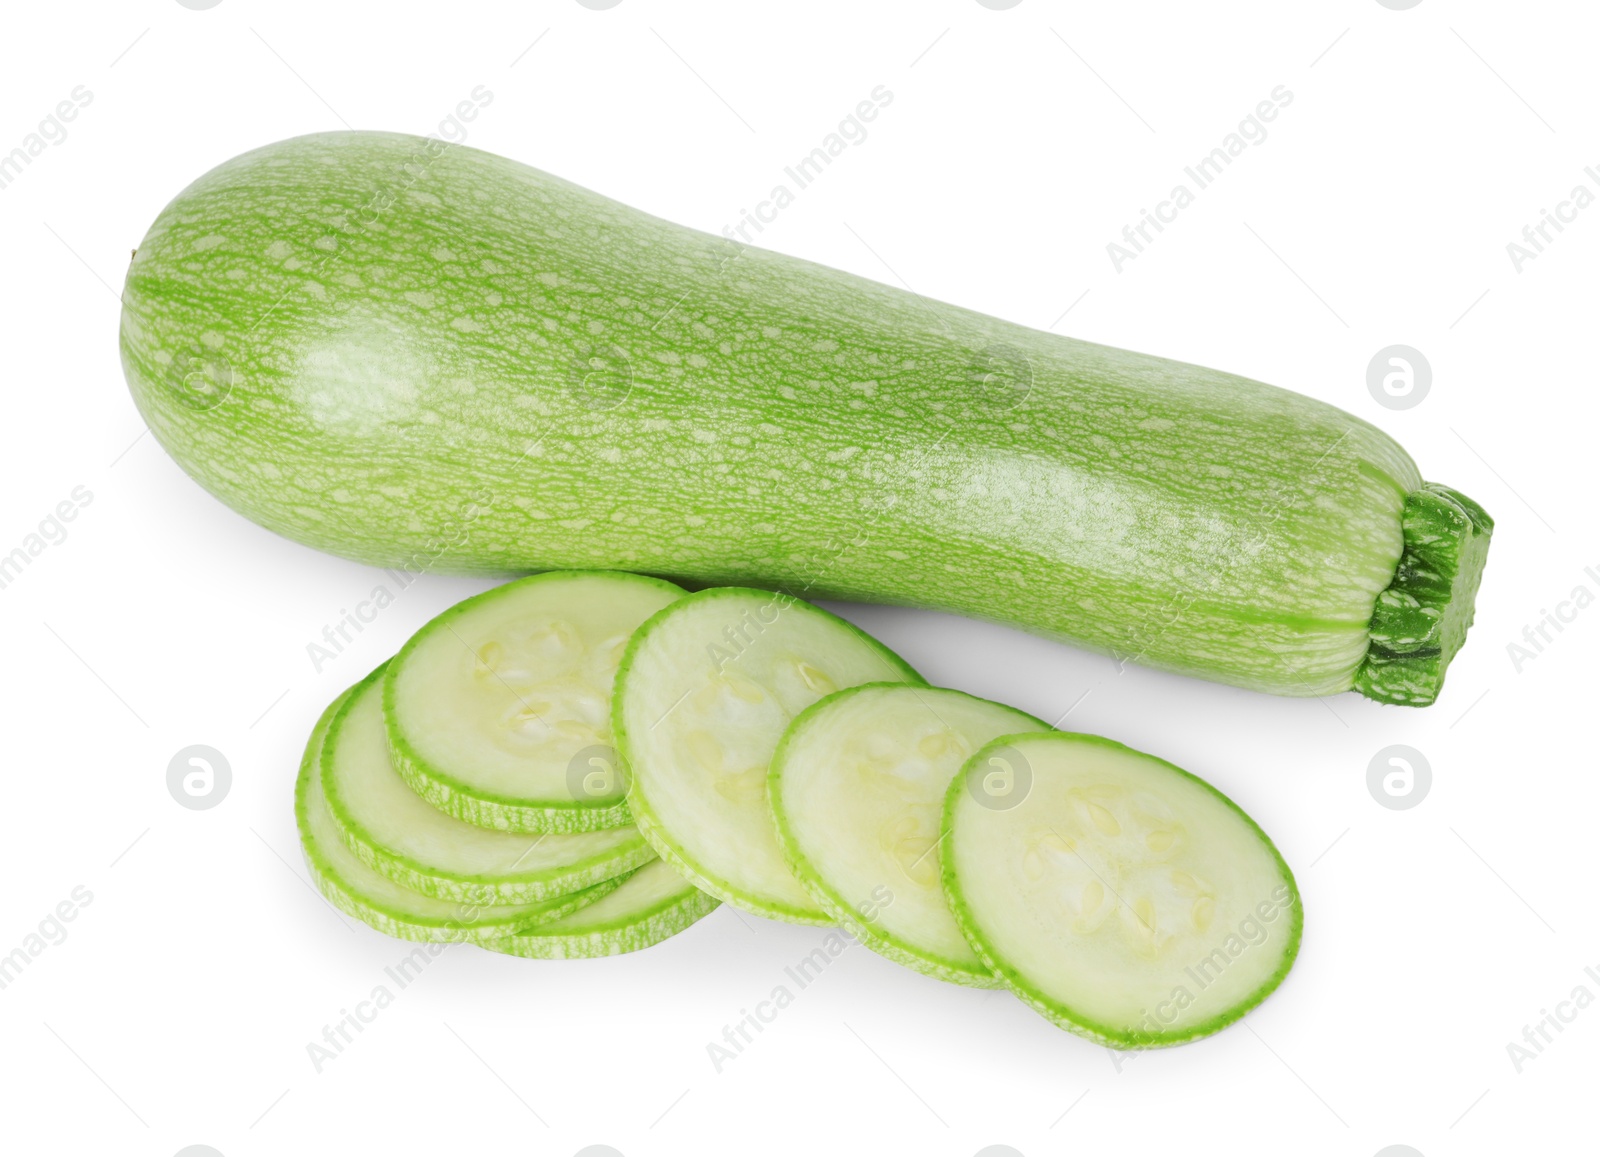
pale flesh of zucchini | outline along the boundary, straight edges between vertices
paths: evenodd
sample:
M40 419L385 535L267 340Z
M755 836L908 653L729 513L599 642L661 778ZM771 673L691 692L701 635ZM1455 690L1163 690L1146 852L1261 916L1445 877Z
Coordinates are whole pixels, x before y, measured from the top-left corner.
M527 903L580 889L640 866L654 856L634 827L576 834L519 834L477 827L437 810L413 792L395 770L389 756L381 713L381 668L356 687L331 724L323 753L321 774L329 808L349 848L369 866L406 887L442 899L489 903Z
M943 979L986 988L999 984L966 941L950 912L941 884L937 844L946 789L967 758L991 739L1028 730L1048 730L1047 725L1016 709L947 689L873 684L841 691L813 705L791 724L772 763L768 789L780 843L799 880L822 907L869 948L908 966Z
M694 886L664 861L655 860L633 873L618 889L569 916L530 924L508 936L483 941L483 946L506 954L544 959L567 959L606 956L641 950L679 933L718 906L718 900Z
M978 751L949 786L941 849L945 888L957 920L981 958L1023 999L1061 1026L1116 1048L1142 1048L1181 1043L1216 1032L1261 1002L1285 977L1298 949L1302 923L1299 896L1285 862L1259 827L1212 786L1161 760L1093 736L1052 733L1004 737Z
M521 832L589 832L628 824L625 777L615 758L610 729L610 695L624 647L636 627L685 592L655 578L609 571L559 571L537 575L493 589L450 608L418 631L390 664L384 686L385 717L395 765L414 790L440 809L477 825Z
M635 821L661 856L704 890L736 907L800 924L832 922L792 874L780 851L767 804L767 767L784 729L796 714L832 691L870 681L923 682L900 658L845 621L789 595L727 586L703 591L671 605L639 629L623 660L614 703L615 733L632 777L629 800Z
M348 849L326 804L318 769L324 739L332 718L348 696L348 691L333 702L318 721L306 749L296 786L296 820L309 873L319 890L334 906L386 934L405 939L428 941L484 941L536 923L557 919L597 901L621 885L627 877L608 879L583 889L530 904L487 905L437 899L408 889L369 867Z

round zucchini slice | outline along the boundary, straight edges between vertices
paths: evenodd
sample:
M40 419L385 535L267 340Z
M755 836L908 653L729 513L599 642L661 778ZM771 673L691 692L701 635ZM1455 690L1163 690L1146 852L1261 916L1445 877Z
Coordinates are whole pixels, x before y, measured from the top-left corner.
M442 900L486 904L528 904L578 890L622 874L653 859L655 854L634 827L573 834L520 834L478 827L437 810L411 790L395 769L389 756L381 704L383 671L381 667L355 687L330 724L321 759L321 780L328 808L348 848L369 867L405 887Z
M317 722L302 759L295 795L296 821L309 874L320 892L337 908L380 931L402 939L443 942L487 940L542 921L558 919L596 901L621 885L627 877L606 880L580 890L531 904L511 905L485 905L440 900L408 889L368 867L348 849L326 805L318 769L325 736L334 715L348 697L348 690L332 703Z
M625 773L616 760L610 729L612 687L625 645L638 625L685 593L680 587L656 578L611 571L554 571L508 583L457 604L422 627L390 662L383 689L384 714L394 766L414 791L437 808L475 825L517 832L585 832L628 825Z
M832 693L797 716L785 733L772 762L767 788L780 844L794 873L819 905L866 946L904 965L942 979L984 988L1000 984L971 948L950 913L941 883L938 844L944 798L949 784L971 754L994 738L1049 726L1022 711L953 690L895 684L869 684Z
M507 936L481 941L482 946L505 954L542 959L590 958L631 952L646 948L679 933L719 906L715 898L699 890L662 860L655 860L631 874L624 883L609 894L569 916L550 921L540 921Z
M767 766L790 719L825 695L842 688L875 681L923 684L923 680L898 656L848 622L790 595L728 586L700 591L666 607L638 630L624 655L613 703L613 731L632 778L628 800L636 823L660 856L700 888L742 910L806 925L833 922L796 878L780 852L767 800Z
M1286 977L1301 943L1302 909L1294 878L1273 844L1255 823L1213 786L1163 760L1095 736L1054 732L1001 737L975 753L948 787L940 848L944 886L955 918L979 956L1020 997L1058 1025L1113 1048L1148 1048L1183 1043L1217 1032L1262 1002Z

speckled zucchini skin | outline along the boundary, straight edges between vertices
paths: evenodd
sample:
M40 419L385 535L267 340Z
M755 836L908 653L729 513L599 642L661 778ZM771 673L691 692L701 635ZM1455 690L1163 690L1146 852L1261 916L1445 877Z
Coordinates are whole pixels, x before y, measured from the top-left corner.
M1422 478L1396 442L1362 420L1308 398L1228 374L1041 333L820 266L680 228L508 159L407 135L361 132L302 136L237 157L200 178L163 210L135 255L126 283L120 348L134 397L158 440L208 491L282 535L368 563L469 574L560 568L623 568L697 581L781 586L796 594L921 605L1004 621L1142 663L1287 695L1349 690L1367 654L1374 607L1403 557L1402 510ZM1422 678L1407 670L1402 701L1430 700L1444 666L1429 655ZM1385 699L1383 678L1363 680L1363 693Z

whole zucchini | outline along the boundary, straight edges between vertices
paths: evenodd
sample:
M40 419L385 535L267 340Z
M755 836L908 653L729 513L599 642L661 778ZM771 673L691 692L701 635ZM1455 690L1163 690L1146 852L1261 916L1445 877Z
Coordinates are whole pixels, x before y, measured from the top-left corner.
M122 362L138 406L163 447L212 494L266 527L322 549L383 566L483 574L554 568L622 568L702 582L771 585L800 595L920 605L1002 621L1153 666L1291 696L1354 690L1387 703L1429 704L1466 632L1493 523L1473 501L1424 481L1401 446L1369 424L1321 402L1230 374L1058 337L659 220L536 170L477 150L394 133L350 132L298 137L239 156L198 179L159 214L128 270L121 330Z

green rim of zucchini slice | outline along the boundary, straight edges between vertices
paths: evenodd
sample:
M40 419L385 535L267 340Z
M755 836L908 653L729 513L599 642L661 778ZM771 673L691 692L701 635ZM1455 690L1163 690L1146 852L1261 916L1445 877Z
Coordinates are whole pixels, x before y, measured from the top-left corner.
M686 592L662 579L613 571L557 571L538 574L497 587L453 606L418 630L389 664L383 687L384 713L394 765L413 790L438 809L476 825L510 831L568 833L627 826L625 773L617 761L610 733L610 700L617 669L627 640L641 623Z
M800 711L837 689L867 682L924 682L900 657L847 621L787 594L724 586L701 591L666 607L639 629L624 654L613 702L613 734L632 776L628 800L636 823L660 856L700 888L738 908L780 920L826 925L832 920L794 876L780 850L766 797L768 765L786 726Z
M601 899L623 884L627 877L608 879L583 889L532 904L514 905L484 905L442 900L407 889L367 866L348 849L326 804L318 771L324 739L333 718L350 694L346 690L323 712L313 731L302 759L295 789L295 816L308 872L319 891L333 906L384 933L401 939L440 942L481 942L542 921L559 919Z
M357 685L331 720L321 759L321 777L328 808L348 848L369 867L408 888L439 899L485 904L516 904L536 902L587 887L640 866L655 857L646 841L631 827L576 834L520 834L477 827L438 810L414 793L393 767L386 739L381 704L382 666Z
M656 860L632 873L620 887L574 914L552 921L541 921L507 936L482 941L482 946L505 954L542 959L567 959L600 957L637 951L676 935L718 907L718 900L694 886L664 861Z
M975 752L948 787L941 833L942 879L953 914L978 955L1017 995L1056 1024L1112 1048L1149 1048L1183 1043L1217 1032L1256 1006L1284 980L1298 952L1303 922L1300 898L1291 873L1269 838L1237 805L1208 783L1164 761L1096 736L1055 732L1002 737Z
M769 770L769 799L780 844L793 871L820 906L866 946L903 965L944 980L980 987L998 987L1000 983L972 949L950 912L941 883L938 844L946 789L969 756L994 738L1033 729L1049 731L1048 725L1017 709L948 689L891 684L868 684L832 693L797 716L784 734Z

